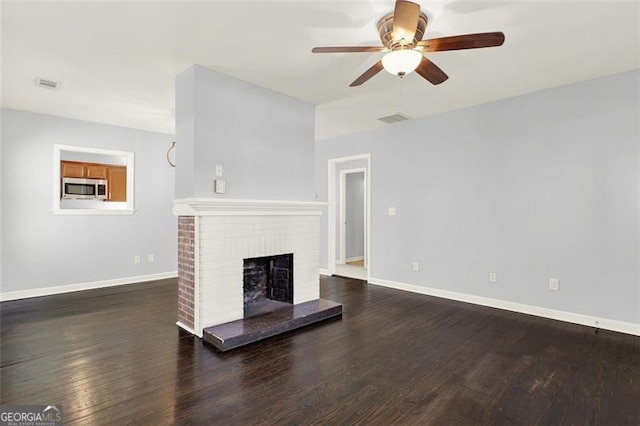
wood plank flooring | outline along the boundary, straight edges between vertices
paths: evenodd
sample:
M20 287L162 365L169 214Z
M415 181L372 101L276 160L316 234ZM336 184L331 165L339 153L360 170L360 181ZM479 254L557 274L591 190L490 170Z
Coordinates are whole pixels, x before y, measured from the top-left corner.
M368 285L360 281L340 278L321 278L321 297L344 304L343 318L222 354L176 327L177 283L168 280L2 303L0 307L1 331L0 372L1 404L62 404L65 424L134 424L138 425L189 424L378 424L459 425L478 424L573 424L640 425L640 338L586 327Z

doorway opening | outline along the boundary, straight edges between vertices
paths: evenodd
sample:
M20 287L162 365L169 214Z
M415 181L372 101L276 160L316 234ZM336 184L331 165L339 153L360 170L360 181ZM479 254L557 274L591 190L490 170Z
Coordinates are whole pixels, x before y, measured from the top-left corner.
M340 178L339 211L338 254L336 261L336 274L355 278L366 279L367 258L365 254L366 240L366 188L365 184L366 168L340 170Z
M364 280L368 280L370 276L371 263L370 252L370 153L355 156L332 159L328 161L328 198L329 202L328 227L328 271L330 275L339 275Z

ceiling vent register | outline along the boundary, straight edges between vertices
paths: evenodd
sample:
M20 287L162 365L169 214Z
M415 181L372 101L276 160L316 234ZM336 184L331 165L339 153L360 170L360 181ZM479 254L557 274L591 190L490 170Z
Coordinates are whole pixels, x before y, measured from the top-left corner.
M404 121L410 120L413 118L403 114L399 113L395 114L379 118L377 119L388 124L391 124Z
M61 83L56 81L45 79L40 78L36 78L35 82L36 86L52 90L60 90Z

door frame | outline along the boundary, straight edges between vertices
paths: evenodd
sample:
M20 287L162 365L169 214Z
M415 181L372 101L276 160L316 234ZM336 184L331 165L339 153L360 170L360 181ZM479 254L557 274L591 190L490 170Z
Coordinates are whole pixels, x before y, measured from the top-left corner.
M334 275L336 271L336 228L337 218L336 203L338 194L336 194L336 182L337 178L336 165L350 161L357 160L366 160L365 185L365 206L366 210L365 219L366 224L365 235L365 257L367 260L367 282L370 279L372 262L371 255L371 153L350 156L333 158L328 160L327 165L327 199L329 203L328 209L327 262L327 270L329 275Z
M339 238L340 254L337 262L344 265L347 261L346 254L346 178L348 174L364 173L364 180L366 183L367 175L367 169L364 167L351 169L340 170L340 196L339 229ZM363 204L363 220L364 224L363 235L363 248L366 247L367 237L367 208L366 201L367 189L365 183L363 190L363 197L365 201ZM367 267L368 261L366 250L365 249L363 254L365 267Z

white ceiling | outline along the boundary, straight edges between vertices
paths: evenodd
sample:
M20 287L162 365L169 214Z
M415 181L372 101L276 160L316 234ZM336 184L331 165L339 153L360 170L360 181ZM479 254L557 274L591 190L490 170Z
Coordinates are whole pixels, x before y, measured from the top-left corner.
M22 1L2 1L2 103L4 107L173 134L174 130L174 77L194 63L317 105L316 136L317 140L386 125L376 118L399 112L418 118L575 82L640 68L640 8L638 0L613 1L421 1L423 11L430 17L425 38L488 31L503 31L507 39L502 47L428 54L451 78L437 87L413 73L402 79L383 72L359 88L348 88L349 84L383 54L310 54L312 46L380 45L376 29L377 20L393 9L393 1L278 1L139 2L53 1L36 2ZM36 87L34 83L36 77L62 81L60 92Z

